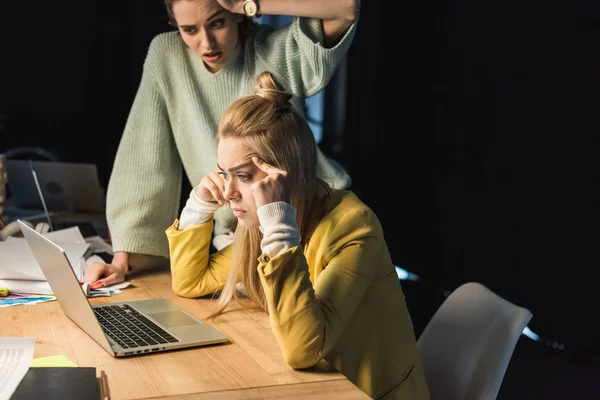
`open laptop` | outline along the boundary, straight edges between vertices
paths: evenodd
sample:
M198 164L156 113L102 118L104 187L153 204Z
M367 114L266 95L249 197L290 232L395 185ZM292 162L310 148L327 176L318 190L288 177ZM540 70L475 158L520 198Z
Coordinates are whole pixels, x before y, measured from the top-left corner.
M38 184L46 204L45 205L50 212L66 211L73 212L104 212L104 191L98 179L97 168L95 164L46 161L5 160L11 202L13 207L21 209L43 210L44 206L38 191ZM33 169L37 175L38 183L34 181Z
M228 338L216 329L191 315L167 299L154 299L96 305L91 305L86 297L63 249L19 220L20 227L56 298L66 315L101 346L115 357L129 356L139 354L194 347L227 342Z

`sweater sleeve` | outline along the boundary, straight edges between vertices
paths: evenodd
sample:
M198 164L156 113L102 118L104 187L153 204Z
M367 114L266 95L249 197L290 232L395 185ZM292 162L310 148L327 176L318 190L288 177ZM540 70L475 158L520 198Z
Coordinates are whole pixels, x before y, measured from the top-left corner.
M273 257L288 249L300 244L301 236L296 223L296 211L294 206L284 202L276 202L263 205L257 209L257 213L263 235L261 242L261 251Z
M292 23L276 30L263 29L256 35L254 45L257 58L257 72L268 70L275 74L279 81L293 94L302 98L307 98L321 91L327 84L344 58L355 36L357 18L344 35L334 47L328 48L323 47L323 30L321 20L295 17Z
M178 219L165 231L169 242L170 260L172 280L172 289L179 296L193 298L212 294L222 289L226 282L231 266L231 257L232 245L228 246L214 254L210 254L210 246L213 227L213 218L206 222L198 224L186 229L178 230Z
M149 65L157 62L159 50L155 48L153 40L146 59L142 76L117 152L107 190L107 219L114 251L123 251L168 257L168 245L164 232L177 216L182 176L181 163L172 134L164 94L150 71Z
M331 351L380 270L377 266L381 264L378 256L384 253L383 248L385 244L378 228L379 224L370 213L348 213L326 236L310 239L320 241L320 247L327 248L328 258L324 271L318 276L313 287L309 275L309 268L301 246L296 246L274 257L263 254L259 259L258 271L269 307L270 323L287 362L292 368L305 368L315 365Z
M220 204L216 203L207 202L199 198L196 194L196 188L193 188L190 193L189 197L181 213L178 229L185 229L194 225L208 221L221 206Z

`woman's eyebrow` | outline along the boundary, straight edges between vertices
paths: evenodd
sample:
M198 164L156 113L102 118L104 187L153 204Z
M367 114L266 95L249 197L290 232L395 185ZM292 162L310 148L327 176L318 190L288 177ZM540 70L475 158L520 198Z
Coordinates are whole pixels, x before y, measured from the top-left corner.
M214 13L208 18L207 17L207 21L210 21L220 14L225 12L226 11L222 9L220 10L219 10Z
M243 168L250 165L254 164L254 163L251 159L250 161L243 163L234 167L228 169L227 172L233 172ZM218 163L217 162L217 166L220 170L225 171L223 168L218 165Z
M219 15L225 12L225 10L218 10L209 17L206 21L210 21ZM179 25L179 28L183 29L194 28L197 26L197 22L196 24L185 24Z

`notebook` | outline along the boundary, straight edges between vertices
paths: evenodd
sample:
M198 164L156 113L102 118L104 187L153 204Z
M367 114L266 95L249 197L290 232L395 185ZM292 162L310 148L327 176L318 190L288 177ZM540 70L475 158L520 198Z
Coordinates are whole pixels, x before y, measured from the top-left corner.
M78 400L94 400L103 399L100 395L100 386L96 374L97 372L95 367L43 367L39 368L30 368L9 400L36 400L40 399L51 400L77 399Z
M119 357L223 343L228 341L228 337L213 327L194 317L167 299L154 299L96 305L91 305L86 297L63 249L18 219L23 234L62 309L68 317L109 353L115 357Z
M40 189L49 212L54 212L66 211L71 212L104 212L104 191L98 179L97 169L95 164L46 161L5 160L11 202L13 207L20 209L28 209L43 210L44 206L32 172L35 171Z

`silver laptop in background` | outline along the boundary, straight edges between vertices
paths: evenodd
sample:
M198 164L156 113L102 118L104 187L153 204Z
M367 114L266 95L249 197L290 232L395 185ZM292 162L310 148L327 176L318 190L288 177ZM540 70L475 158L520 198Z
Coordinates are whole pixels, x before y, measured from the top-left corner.
M105 194L98 177L96 164L43 161L6 160L6 168L12 206L21 209L31 209L42 210L43 206L32 171L34 167L39 182L39 186L45 200L48 211L53 212L59 211L78 212L104 212L104 202Z
M44 274L58 302L67 316L109 353L116 357L130 356L139 354L202 346L228 342L228 338L216 329L189 314L178 306L166 299L141 300L92 306L86 297L63 249L19 220L21 230ZM136 321L128 321L133 317Z

